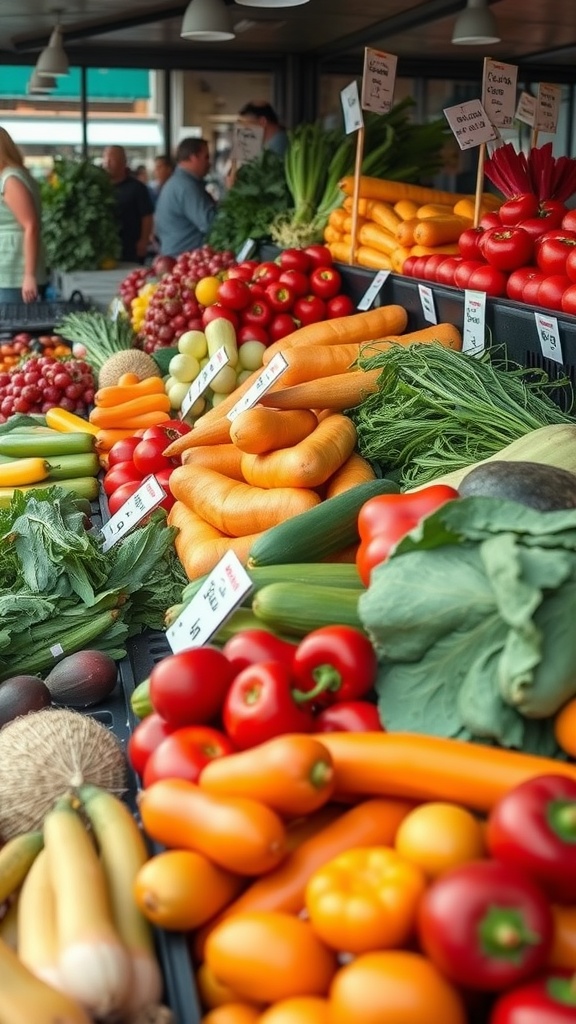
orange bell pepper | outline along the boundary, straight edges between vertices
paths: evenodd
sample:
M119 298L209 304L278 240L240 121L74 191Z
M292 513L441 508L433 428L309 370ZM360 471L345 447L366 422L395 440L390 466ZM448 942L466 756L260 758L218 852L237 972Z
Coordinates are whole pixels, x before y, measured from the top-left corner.
M399 948L409 940L414 928L418 904L426 886L425 875L419 867L405 859L393 849L386 847L357 847L339 855L317 870L309 880L305 895L305 905L312 925L318 936L331 948L354 954L359 954L380 949Z

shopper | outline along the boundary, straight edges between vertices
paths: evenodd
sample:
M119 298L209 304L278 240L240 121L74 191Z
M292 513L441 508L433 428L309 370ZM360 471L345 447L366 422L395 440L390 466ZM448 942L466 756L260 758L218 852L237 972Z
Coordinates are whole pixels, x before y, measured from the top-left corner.
M0 126L0 302L33 302L42 294L47 279L41 229L41 201L39 187L24 165L22 154L6 130Z
M239 113L239 119L241 123L252 124L257 124L263 128L263 148L276 153L279 157L284 157L288 144L288 139L286 131L280 123L277 115L272 106L267 102L249 102L243 106Z
M207 140L189 137L182 140L176 149L176 168L161 189L155 210L155 234L159 241L161 255L178 257L181 253L199 248L203 245L216 212L216 203L206 190L204 180L211 166Z
M124 147L117 145L105 147L102 164L113 182L121 246L120 261L132 263L143 263L147 253L152 232L153 220L153 205L148 188L131 173L128 167Z

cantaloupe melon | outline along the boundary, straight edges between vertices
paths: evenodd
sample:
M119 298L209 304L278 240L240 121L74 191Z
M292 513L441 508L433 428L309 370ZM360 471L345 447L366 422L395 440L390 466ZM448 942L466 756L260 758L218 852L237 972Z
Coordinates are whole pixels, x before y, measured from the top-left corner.
M98 373L98 383L100 388L117 384L118 380L123 374L130 373L136 374L140 380L155 376L160 378L162 374L158 366L151 356L137 349L133 348L119 351L106 360Z

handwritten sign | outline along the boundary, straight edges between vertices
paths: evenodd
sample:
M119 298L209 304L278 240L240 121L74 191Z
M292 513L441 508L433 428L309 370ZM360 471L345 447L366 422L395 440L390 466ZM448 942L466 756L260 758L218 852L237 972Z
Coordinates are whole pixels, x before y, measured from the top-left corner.
M263 145L264 130L262 125L239 123L234 126L232 152L232 160L238 167L255 159L260 155Z
M248 237L236 254L236 259L237 263L241 263L249 258L253 253L256 248L257 244L255 240Z
M155 477L151 475L146 478L138 489L102 527L101 532L103 538L102 551L106 552L161 503L166 496L166 493Z
M212 381L224 366L228 364L229 358L225 346L221 346L212 357L200 371L188 390L181 403L180 416L184 418L197 400L207 389Z
M482 354L485 348L485 327L486 293L481 291L471 290L466 289L464 293L464 307L463 342L462 351L474 356Z
M444 108L444 113L453 132L461 150L467 150L496 139L497 133L482 105L481 100L472 100L465 103L456 105L448 108Z
M357 309L363 311L369 310L391 272L390 270L380 270L375 275L371 283L357 304Z
M500 62L487 58L484 63L484 68L482 92L482 104L492 124L501 129L513 126L516 99L516 90L518 71L517 66Z
M363 127L363 119L357 82L355 80L341 90L340 94L344 120L345 133L350 134Z
M563 360L557 318L546 314L535 312L535 321L543 356L556 362L562 364Z
M529 93L525 92L521 92L515 114L515 119L531 127L534 127L536 115L536 107L537 103L536 98Z
M534 127L536 130L551 134L555 134L557 130L561 99L561 86L548 83L540 83L538 89Z
M229 551L221 559L197 592L165 634L174 653L201 646L209 641L254 585L234 552ZM211 685L208 678L205 685Z
M367 47L365 49L361 103L362 108L380 114L385 114L389 112L393 104L397 62L397 56Z
M419 284L418 289L423 316L428 323L437 324L438 322L434 299L434 295L432 289L428 286Z
M257 403L262 395L265 394L286 369L288 364L282 353L277 353L268 364L252 386L234 406L229 411L227 415L228 420L233 421L239 413L251 407Z

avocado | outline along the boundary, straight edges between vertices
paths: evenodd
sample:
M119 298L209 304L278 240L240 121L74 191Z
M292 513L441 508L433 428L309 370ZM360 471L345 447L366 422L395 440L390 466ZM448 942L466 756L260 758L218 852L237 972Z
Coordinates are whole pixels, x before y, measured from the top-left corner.
M551 511L576 507L576 475L568 471L540 463L524 461L520 462L495 460L486 462L475 467L463 478L458 488L460 497L482 496L512 500L540 511Z

